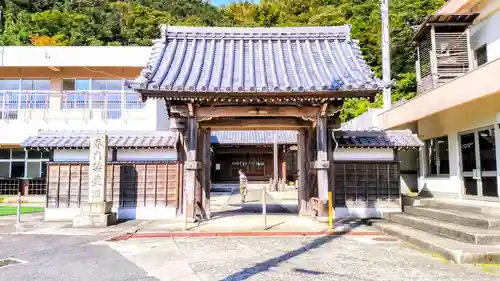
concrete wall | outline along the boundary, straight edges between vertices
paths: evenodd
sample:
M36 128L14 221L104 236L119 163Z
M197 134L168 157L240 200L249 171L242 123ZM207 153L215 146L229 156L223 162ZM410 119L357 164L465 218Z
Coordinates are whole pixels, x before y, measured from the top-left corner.
M424 162L424 150L421 151L420 160L421 158L419 181L419 191L425 192L437 197L446 197L461 198L463 188L460 158L459 133L466 131L495 125L495 136L497 143L500 138L500 133L497 125L500 121L499 115L500 111L500 94L495 94L442 112L422 119L418 121L418 135L422 140L448 135L449 147L450 176L428 176ZM497 149L497 167L500 167L498 164L500 157Z
M492 0L494 1L489 1L488 5L481 11L481 15L477 18L475 23L471 29L471 47L473 51L482 46L486 44L488 61L492 61L500 58L500 32L497 30L500 26L500 0Z
M497 95L500 93L500 79L490 79L500 72L500 58L482 66L425 94L418 96L411 100L378 115L379 123L383 129L393 129L416 121L425 119L441 112L445 113L450 108L483 106L481 103L474 103L474 101ZM463 120L472 119L470 115L459 114L458 118ZM440 126L441 120L436 120L437 124L428 124L431 126ZM481 108L474 109L480 113ZM493 105L485 105L490 107Z

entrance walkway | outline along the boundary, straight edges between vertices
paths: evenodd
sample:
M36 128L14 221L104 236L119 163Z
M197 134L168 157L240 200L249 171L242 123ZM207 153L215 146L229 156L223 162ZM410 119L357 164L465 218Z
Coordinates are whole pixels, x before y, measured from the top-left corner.
M228 185L232 190L229 196L225 194L228 198L227 202L222 206L220 210L212 210L213 214L217 216L229 216L239 214L262 214L263 198L262 188L267 188L268 184L249 184L245 203L242 203L239 189L239 185ZM279 201L275 199L270 192L266 192L266 212L269 214L290 214L291 212L282 206Z
M213 185L211 196L211 208L212 218L201 222L187 225L189 236L206 235L210 233L222 236L231 234L241 236L295 235L299 234L306 235L329 232L328 224L320 222L311 217L297 215L297 190L291 189L281 192L266 192L266 217L262 213L262 187L267 188L267 184L249 184L246 202L242 204L238 184ZM175 220L161 220L142 223L136 237L161 236L178 236L183 233L184 223L182 219ZM336 231L352 230L359 233L377 233L375 229L357 222L338 222Z

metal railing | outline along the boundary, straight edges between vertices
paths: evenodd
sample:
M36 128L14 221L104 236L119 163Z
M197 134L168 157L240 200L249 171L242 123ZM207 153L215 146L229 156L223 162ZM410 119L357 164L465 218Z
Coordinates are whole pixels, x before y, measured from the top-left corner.
M23 113L30 110L48 110L50 106L50 101L51 91L0 91L0 119L7 120L16 120L21 118L25 115Z
M122 119L136 112L142 112L145 106L138 94L132 91L124 91L119 90L115 91L9 91L0 91L0 119L5 121L12 120L23 120L27 121L36 117L32 115L37 114L36 119L51 119L54 115L66 119L78 118L89 119L100 118L104 120L111 120Z
M125 112L141 110L144 109L144 104L137 93L124 91L71 91L62 93L60 105L63 112L82 112L90 118L94 118L98 116L105 120L114 119L121 119Z

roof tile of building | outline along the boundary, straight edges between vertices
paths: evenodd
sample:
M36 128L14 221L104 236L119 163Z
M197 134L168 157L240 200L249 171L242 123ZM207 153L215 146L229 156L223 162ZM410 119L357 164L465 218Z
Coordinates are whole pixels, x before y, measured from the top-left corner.
M172 133L146 134L141 135L137 134L121 134L111 133L108 138L108 146L115 148L171 148L175 147L177 140L177 135ZM78 133L69 134L65 133L59 134L42 134L38 136L32 136L25 140L21 145L21 147L42 149L73 148L88 148L90 144L90 138L91 134Z
M146 67L138 78L129 84L136 90L182 92L308 92L345 90L374 91L382 88L383 82L375 78L374 73L364 60L358 43L350 38L350 25L334 27L300 27L254 28L193 27L171 26L162 26L162 39L157 40L153 47Z
M413 148L424 146L422 142L416 135L411 133L409 130L393 130L389 131L371 130L335 130L334 133L337 146L341 148L404 148L402 149Z
M212 132L211 139L211 144L232 145L250 145L269 144L273 144L276 135L278 144L297 144L297 131L278 131L264 130L262 131L216 131Z

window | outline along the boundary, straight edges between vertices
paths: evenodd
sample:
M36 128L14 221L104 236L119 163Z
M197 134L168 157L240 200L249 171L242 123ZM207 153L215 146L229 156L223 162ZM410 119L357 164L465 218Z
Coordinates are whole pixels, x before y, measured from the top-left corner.
M483 45L477 49L475 51L475 56L476 62L478 67L488 62L487 53L487 44Z
M141 109L145 106L141 101L137 93L125 90L124 80L108 79L63 79L62 84L66 95L62 102L62 109L86 109L103 111L103 116L109 119L118 119L122 117L122 109Z
M46 162L50 160L51 156L51 152L47 151L28 150L17 148L10 149L0 149L0 178L18 178L22 177L33 178L37 178L44 177L46 173Z
M65 93L62 102L62 109L84 109L88 101L88 92L90 89L90 81L87 79L62 79L62 89Z
M50 85L50 80L46 79L0 79L0 99L1 117L5 119L17 119L19 109L49 109Z
M433 139L429 139L425 141L426 156L427 162L427 175L449 175L449 162L448 141L448 137L446 136Z

